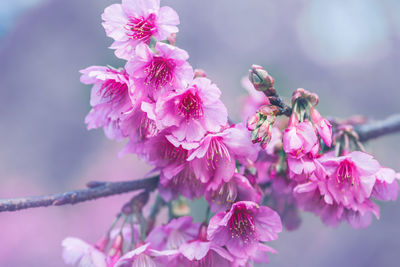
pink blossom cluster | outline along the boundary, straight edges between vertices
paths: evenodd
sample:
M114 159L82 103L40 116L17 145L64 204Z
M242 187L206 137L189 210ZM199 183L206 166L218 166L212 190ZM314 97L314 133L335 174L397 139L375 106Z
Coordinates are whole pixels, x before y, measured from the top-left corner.
M221 90L200 70L194 70L188 61L188 53L175 45L179 17L172 8L160 5L160 0L122 0L122 4L114 4L106 8L102 16L105 33L114 40L111 46L117 57L126 61L125 67L117 69L107 66L92 66L81 71L83 83L93 85L90 103L92 107L85 121L89 129L102 128L109 139L128 140L120 155L136 154L147 161L159 175L158 193L169 206L170 219L167 224L154 227L154 218L145 218L141 210L148 200L148 192L141 205L122 209L124 220L119 232L109 231L95 246L76 238L68 238L63 241L65 263L81 266L252 266L254 262L268 262L267 252L276 253L265 242L276 240L283 226L290 231L300 226L299 210L311 211L321 217L326 224L337 225L344 220L356 228L369 226L373 214L379 218L379 208L375 201L395 200L397 196L399 175L394 170L383 167L370 155L364 151L351 125L332 125L330 121L320 115L316 108L318 96L300 88L293 93L290 110L282 104L274 88L274 80L261 66L253 66L248 80L241 82L250 94L244 101L242 116L244 122L234 124L228 118L227 109L220 98ZM202 223L194 223L190 217L173 213L173 203L201 197L207 201L209 211ZM123 227L129 219L132 227L128 229ZM287 120L280 115L290 116Z
M244 167L256 161L260 148L251 142L250 134L243 123L233 124L229 122L227 110L220 98L222 92L202 71L194 70L188 62L189 54L175 45L179 17L171 7L160 7L159 0L123 0L121 4L114 4L106 8L102 16L106 34L114 40L110 48L115 49L115 55L127 61L123 69L115 69L111 67L93 66L82 70L81 82L92 85L91 100L92 109L86 118L88 129L103 128L108 138L118 140L129 139L121 154L137 154L154 167L153 171L160 173L158 192L167 203L183 196L187 199L203 197L209 204L210 211L216 214L210 219L206 218L202 226L192 223L190 217L182 217L164 226L154 228L146 237L132 243L136 246L129 250L109 236L107 246L93 246L75 239L65 239L65 261L82 267L88 261L94 266L166 266L191 266L195 264L203 266L247 266L253 262L268 261L266 252L276 252L263 243L277 239L277 235L282 229L280 215L268 207L261 205L261 190L256 181L249 178Z
M355 228L363 228L368 226L371 222L373 214L379 219L379 207L375 201L387 201L396 199L398 192L398 181L400 175L390 168L383 167L370 154L366 153L358 141L356 133L352 129L351 125L337 126L337 132L333 136L331 123L320 115L315 106L318 104L318 96L299 87L293 94L292 101L292 112L288 122L282 121L273 121L271 127L275 132L271 132L269 137L272 140L264 150L269 157L259 157L254 166L261 180L269 182L265 191L264 202L278 211L282 218L284 225L289 229L295 228L300 224L297 209L301 209L312 212L321 217L322 221L327 225L336 226L342 221L346 221ZM251 109L256 111L249 118L248 129L255 132L254 121L264 114L265 106L270 104L247 100L253 107L246 107L244 111ZM247 90L253 89L250 84L246 84ZM251 93L249 98L254 98L255 94ZM257 143L261 140L252 139Z

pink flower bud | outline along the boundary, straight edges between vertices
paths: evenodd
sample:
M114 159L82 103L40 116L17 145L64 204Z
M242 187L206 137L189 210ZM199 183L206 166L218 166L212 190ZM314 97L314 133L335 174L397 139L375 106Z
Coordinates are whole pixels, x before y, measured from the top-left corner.
M251 69L249 71L249 79L250 81L253 85L255 89L259 91L263 91L267 96L275 95L276 93L275 89L273 88L274 84L274 80L272 76L268 74L268 72L262 67L258 65L252 65Z
M176 41L177 37L175 33L172 33L167 39L170 45L176 45Z
M201 69L195 69L194 72L194 76L195 78L200 77L205 77L207 76L205 71Z

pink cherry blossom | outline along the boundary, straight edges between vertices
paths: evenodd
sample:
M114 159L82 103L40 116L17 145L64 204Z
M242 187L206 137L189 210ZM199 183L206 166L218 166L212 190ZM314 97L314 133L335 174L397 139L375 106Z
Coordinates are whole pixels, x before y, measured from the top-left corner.
M172 143L169 139L165 132L160 132L158 135L139 145L137 144L131 144L131 146L127 148L129 151L140 152L141 156L147 159L150 164L154 166L155 171L160 170L160 176L159 191L162 197L167 201L177 198L179 194L191 199L194 197L200 197L204 192L205 187L196 176L192 165L193 163L187 161L189 151L183 147L178 143Z
M77 238L69 237L64 239L62 243L63 249L63 258L65 263L68 264L83 267L90 266L103 267L107 267L107 258L105 254L101 251L93 246Z
M313 106L310 111L311 121L312 119L313 124L316 128L319 135L327 146L330 147L332 143L332 126L330 122L326 119L321 116L317 110L316 110Z
M90 102L92 109L85 119L88 129L103 127L106 136L111 139L121 139L126 136L121 129L120 122L126 116L125 113L129 113L133 108L132 100L130 96L130 91L132 91L131 84L127 73L123 70L112 69L108 67L98 66L92 66L80 71L82 72L81 82L85 84L93 84Z
M176 250L165 250L161 251L155 250L150 248L150 243L146 243L139 246L133 250L126 253L116 262L115 267L134 267L138 266L143 267L164 267L169 261L169 257L177 255L179 252Z
M369 198L372 192L376 179L375 175L379 171L380 167L379 163L370 155L366 153L358 151L354 151L344 156L338 157L330 157L329 155L319 158L326 171L327 179L327 190L329 193L337 203L342 204L347 207L355 203L362 203L364 200Z
M232 205L231 209L228 211L217 213L210 221L207 234L208 239L214 243L221 246L225 245L230 253L240 258L247 258L257 250L259 241L269 241L277 239L277 234L282 231L282 225L279 215L271 209L265 206L260 206L254 202L246 201L241 201Z
M315 131L310 122L305 121L305 122L298 123L294 112L290 119L289 125L287 129L285 129L283 136L283 147L284 151L294 158L300 158L308 153L313 152L315 153L315 147L318 146L318 139L315 133Z
M383 167L378 170L375 176L376 178L376 182L373 188L372 195L373 198L379 200L383 201L387 201L391 200L394 201L397 199L399 187L398 182L398 176L395 171L389 168Z
M192 217L187 216L176 219L172 219L168 224L160 226L155 228L151 231L146 239L146 241L151 243L151 248L159 250L175 250L179 249L181 245L187 242L196 238L198 234L200 226L200 223L194 223Z
M136 47L134 56L129 60L125 66L126 70L133 79L136 87L141 90L153 100L157 100L159 96L166 92L180 88L185 88L193 78L193 69L187 61L189 57L187 52L177 47L163 43L157 42L155 46L155 53L146 44L140 44Z
M102 15L103 22L102 24L105 29L107 35L115 40L110 48L115 49L115 55L120 58L128 60L134 55L135 47L139 44L149 44L152 37L159 41L167 39L170 35L178 32L178 28L175 26L179 24L179 18L175 11L171 8L166 6L160 8L160 0L122 0L122 4L114 4L107 7Z
M243 162L250 160L254 161L256 159L258 152L256 145L252 144L249 137L249 133L242 124L228 128L221 132L217 133L208 133L201 141L198 148L191 150L190 154L187 160L192 162L193 170L197 178L203 183L207 184L207 190L216 190L222 184L220 183L229 181L234 173L236 164L236 160Z
M171 134L179 141L189 141L187 142L199 141L208 132L216 132L220 130L222 126L227 125L227 109L220 99L221 92L216 85L211 83L209 79L200 77L193 80L189 86L185 90L180 90L165 97L158 99L155 110L157 125L158 129L164 129L170 127Z

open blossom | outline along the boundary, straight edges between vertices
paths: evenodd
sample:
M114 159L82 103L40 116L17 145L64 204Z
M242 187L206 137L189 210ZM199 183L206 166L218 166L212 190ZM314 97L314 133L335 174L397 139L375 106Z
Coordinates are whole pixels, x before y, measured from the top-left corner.
M379 219L379 206L369 199L364 200L362 203L355 203L347 208L342 204L333 202L331 197L327 194L326 184L323 182L311 181L306 183L300 184L294 188L294 194L297 200L298 205L304 210L312 212L321 217L324 224L336 227L343 221L347 221L353 228L364 228L371 224L373 214Z
M248 179L244 176L236 172L231 179L227 182L220 185L220 187L215 190L210 189L206 191L204 197L208 202L210 206L211 211L214 212L224 211L230 208L233 203L239 201L252 201L258 204L261 198L261 194L253 188Z
M328 155L320 159L320 160L326 171L328 177L327 180L327 189L329 194L334 200L336 202L345 206L349 206L356 202L361 203L371 195L376 179L374 175L379 171L380 167L379 163L370 155L366 153L358 151L355 151L340 157L331 157Z
M146 244L140 245L133 250L126 253L116 262L115 267L138 267L136 266L145 267L162 267L166 266L169 261L169 256L174 256L178 254L178 250L165 250L161 251L155 250L150 248L150 243L144 243Z
M162 197L167 201L177 198L180 194L190 199L201 196L204 192L205 185L197 178L193 169L192 163L187 161L189 150L185 149L178 143L174 143L169 140L167 133L163 131L147 141L140 144L132 143L127 149L126 153L139 151L142 156L147 159L150 164L154 166L154 170L160 170L160 176L159 191Z
M248 258L258 247L259 241L269 241L277 239L278 233L282 231L282 225L279 215L271 209L265 206L260 206L254 202L246 201L241 201L232 205L231 209L228 211L217 213L210 221L207 235L208 239L218 245L224 246L225 245L230 253L240 258Z
M185 88L189 82L193 79L193 69L187 61L189 57L187 52L177 47L163 43L157 42L155 46L155 53L146 44L140 44L136 47L134 56L129 60L125 66L126 70L133 79L136 87L146 93L151 99L155 100L165 92L181 88Z
M179 249L181 245L191 240L195 239L198 234L200 226L200 223L194 223L192 217L187 216L176 219L172 219L168 224L157 227L152 230L149 234L146 240L151 243L151 248L159 250L170 250Z
M387 201L391 200L394 201L397 199L399 187L398 183L399 177L399 175L393 170L389 168L383 167L382 166L376 174L375 173L376 181L376 182L373 188L372 195L373 198L379 200L383 201Z
M186 89L177 91L164 98L159 98L156 104L155 110L157 125L159 129L170 127L171 134L179 141L189 141L187 142L199 141L208 132L218 132L221 128L227 124L227 109L220 99L221 92L216 85L212 83L209 79L200 77L195 79L191 83Z
M100 267L107 267L107 258L105 254L97 248L77 238L69 237L64 239L62 243L63 249L63 258L65 263L81 267L93 266Z
M239 124L234 127L228 128L221 132L217 133L208 133L201 141L198 148L191 150L190 154L187 160L192 162L193 170L197 178L203 183L207 184L207 190L215 190L220 187L221 183L229 181L234 173L236 165L236 160L244 162L249 159L254 161L256 158L258 153L258 149L255 145L251 143L249 136L249 132L245 130L243 125Z
M181 262L183 266L225 267L229 267L233 265L234 258L226 249L211 242L207 240L207 230L205 225L202 225L199 232L198 236L194 239L189 242L182 244L179 250L182 255Z
M139 43L149 44L152 37L159 41L167 39L170 35L178 32L178 28L175 26L179 24L179 18L177 14L172 8L165 6L160 8L160 0L123 0L121 4L114 4L107 7L102 15L103 23L107 36L112 37L114 41L110 48L115 49L115 53L117 57L128 60L134 53L135 48Z
M92 109L85 120L89 129L103 127L106 136L111 139L120 139L125 137L120 126L120 121L126 116L125 113L129 113L133 108L130 93L132 90L130 81L127 73L123 70L117 70L102 66L92 66L80 71L82 72L81 82L85 84L93 84L90 102Z

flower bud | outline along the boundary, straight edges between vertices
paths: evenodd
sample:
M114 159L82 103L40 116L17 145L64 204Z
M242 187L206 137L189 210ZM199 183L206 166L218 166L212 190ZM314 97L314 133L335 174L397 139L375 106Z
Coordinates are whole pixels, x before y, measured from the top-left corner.
M275 117L279 111L277 107L270 105L265 105L260 107L254 115L249 118L247 123L247 127L251 132L251 138L253 143L261 143L262 148L265 148L268 143L271 139L272 133L272 126L275 121Z
M111 263L116 263L122 255L123 253L123 237L122 233L119 233L115 238L109 251L108 254L110 258Z
M175 45L176 43L176 39L177 37L175 33L172 33L167 39L170 45Z
M250 81L253 85L256 90L261 91L268 96L276 95L276 91L273 86L274 86L274 80L272 76L268 74L268 72L262 67L258 65L252 65L251 69L249 71L249 79Z
M200 77L205 77L207 76L205 71L201 69L195 69L194 72L194 76L195 78Z
M317 110L313 107L312 106L310 113L311 119L319 135L325 144L329 147L331 146L332 142L332 126L330 122L326 119L321 116Z

